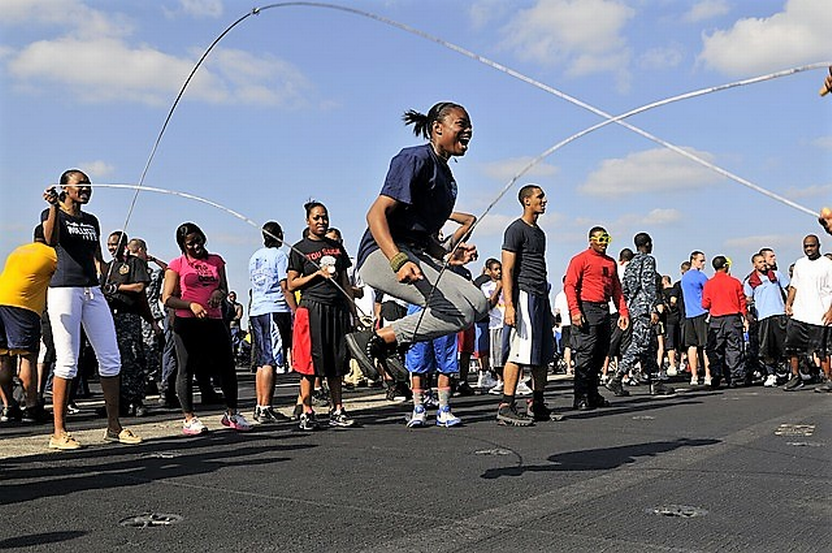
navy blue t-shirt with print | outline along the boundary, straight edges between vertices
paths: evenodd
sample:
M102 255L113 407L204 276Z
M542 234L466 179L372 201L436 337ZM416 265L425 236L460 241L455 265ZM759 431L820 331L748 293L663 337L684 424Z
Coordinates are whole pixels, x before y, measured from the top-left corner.
M516 254L515 265L515 270L517 289L536 295L546 295L548 291L548 286L545 256L546 248L546 240L545 233L537 226L532 226L526 223L521 219L517 219L508 226L504 234L502 249Z
M100 224L96 217L83 211L77 218L58 209L55 229L58 233L58 242L54 245L58 259L57 269L51 278L50 287L95 287L99 285L95 263L95 255L100 245ZM41 222L48 220L49 208L41 213Z
M395 210L388 215L388 223L393 240L397 243L410 245L425 246L429 243L429 238L439 232L453 211L457 195L457 186L452 173L447 163L436 155L430 144L402 149L392 160L380 195L390 197L399 203ZM363 236L357 253L357 266L361 266L368 255L379 248L368 227Z

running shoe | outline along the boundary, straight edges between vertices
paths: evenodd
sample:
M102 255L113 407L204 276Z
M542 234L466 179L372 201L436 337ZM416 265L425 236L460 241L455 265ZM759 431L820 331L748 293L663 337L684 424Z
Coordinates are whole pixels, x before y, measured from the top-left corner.
M72 415L77 414L81 412L81 409L73 402L71 402L67 404L66 413L70 415Z
M678 375L678 371L676 367L675 366L671 366L667 369L666 373L668 377L675 377Z
M606 383L605 387L613 393L616 397L621 397L630 396L629 391L625 390L622 383L621 379L617 377L613 377Z
M504 385L503 381L499 380L493 387L488 390L489 395L502 395L503 393Z
M690 381L690 385L693 386L697 386L699 385L699 381L697 376L692 376Z
M703 385L707 387L712 386L713 382L712 378L709 376L705 376L703 381Z
M136 434L131 430L127 428L123 428L118 432L108 429L105 430L104 437L104 441L112 443L119 443L129 445L135 445L139 444L143 441L141 437Z
M822 384L814 388L814 392L819 393L832 393L832 380L827 380Z
M375 380L379 379L379 374L375 364L373 356L369 353L369 345L370 341L375 334L372 330L362 330L347 334L345 338L345 342L351 356L357 363L361 371L368 379Z
M41 405L37 405L32 407L28 407L22 411L21 421L28 424L40 424L46 421L46 413Z
M552 420L552 416L554 411L549 408L542 402L536 402L533 400L527 400L527 407L526 416L537 422L544 422Z
M518 412L515 405L503 405L498 408L496 419L498 424L506 426L526 427L534 425L534 420L525 414Z
M451 411L450 406L446 405L438 409L436 416L436 426L439 426L448 428L462 424L462 420L454 415Z
M204 425L199 419L199 418L195 416L188 420L184 421L182 430L183 434L188 435L197 435L202 434L207 432L208 430Z
M296 404L294 407L293 412L289 420L296 421L300 420L300 417L303 413L303 405L301 404Z
M517 386L515 391L515 395L519 397L529 396L533 394L533 390L528 386L527 381L521 381Z
M312 396L312 405L318 407L325 407L329 406L329 401L327 392L322 388L313 391Z
M474 389L466 382L462 382L457 386L456 391L456 395L465 397L466 396L471 396L475 395Z
M802 389L805 385L800 375L793 375L789 381L783 386L783 391L794 391Z
M226 411L221 420L221 424L224 426L229 427L237 431L243 432L250 431L252 428L251 424L246 420L242 413L234 411L234 413L229 415Z
M22 417L22 413L20 408L16 405L9 405L11 406L4 407L0 413L0 423L4 423L14 421L20 421Z
M48 445L49 449L66 450L74 450L81 449L82 445L73 437L69 433L63 432L57 439L54 435L50 437Z
M415 406L411 415L406 424L407 428L418 428L426 426L426 411L425 407L421 405Z
M769 387L769 388L778 386L777 385L777 376L774 374L769 374L766 378L763 384L764 387Z
M349 417L344 409L342 409L331 411L329 415L329 426L334 427L338 427L345 428L353 426L355 424L355 420Z
M319 429L319 424L317 420L314 411L309 413L302 413L299 418L299 429L305 431L311 431Z
M480 371L478 378L476 387L482 390L488 390L497 384L497 381L486 371Z
M272 406L268 406L265 410L269 419L273 422L278 423L283 422L287 422L292 419L279 411L276 411Z

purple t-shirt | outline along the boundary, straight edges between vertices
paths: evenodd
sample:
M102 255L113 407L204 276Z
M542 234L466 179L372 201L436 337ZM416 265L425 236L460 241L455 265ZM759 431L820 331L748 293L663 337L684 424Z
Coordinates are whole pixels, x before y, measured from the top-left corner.
M214 290L218 289L221 281L220 272L225 263L221 256L214 254L209 254L205 259L189 259L184 255L174 259L168 265L168 269L177 273L180 290L180 299L189 302L195 302L201 305L207 310L208 318L215 319L222 319L221 307L209 307L209 300ZM192 318L196 316L188 309L175 309L175 316L182 318Z

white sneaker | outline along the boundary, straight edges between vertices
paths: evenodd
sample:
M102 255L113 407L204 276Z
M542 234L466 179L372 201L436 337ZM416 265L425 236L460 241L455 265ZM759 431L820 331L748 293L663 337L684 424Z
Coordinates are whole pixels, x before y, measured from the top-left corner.
M481 371L478 376L477 387L481 389L486 390L491 388L495 386L497 382L491 375L491 374L485 371Z
M602 374L600 377L600 384L602 385L606 385L609 380L609 378L608 374Z
M195 416L188 420L184 421L182 430L183 434L188 435L198 435L209 431L199 419L199 418Z
M519 397L529 396L533 394L533 390L528 386L527 381L521 381L517 386L515 391L515 395Z
M287 374L287 370L286 366L284 366L280 365L276 367L275 372L276 374L281 375Z
M707 376L706 376L703 381L704 386L710 386L712 385L712 381L711 377Z
M493 387L488 390L488 393L492 395L502 395L503 393L503 389L504 385L503 381L498 381Z
M777 377L775 374L771 374L766 377L766 378L763 385L765 387L776 387L777 385Z
M407 421L406 427L413 428L424 427L426 423L426 411L423 406L419 405L414 407L411 417Z
M238 412L229 415L226 411L221 420L222 425L233 429L242 432L250 431L252 428L250 424L243 415L242 413Z
M692 376L690 381L690 385L693 386L697 386L699 383L698 377L696 376Z
M676 367L672 366L667 369L666 373L668 377L674 377L678 375L678 372Z

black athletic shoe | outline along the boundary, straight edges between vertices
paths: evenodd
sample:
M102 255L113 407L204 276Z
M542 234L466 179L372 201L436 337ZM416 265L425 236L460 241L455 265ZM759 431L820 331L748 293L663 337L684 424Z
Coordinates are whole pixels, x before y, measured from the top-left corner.
M674 388L670 387L659 381L660 382L653 383L650 387L650 395L657 395L666 396L675 395L675 391Z
M573 409L581 411L587 411L595 409L597 405L594 405L594 402L590 402L588 398L584 397L574 399L576 400L573 403Z
M630 396L629 391L625 390L621 380L618 376L614 376L606 383L605 387L610 391L617 397L621 397Z
M526 415L537 422L544 422L553 420L553 414L555 419L559 418L558 414L549 408L542 402L536 402L533 400L527 400L527 410Z
M356 361L360 369L366 378L373 380L379 380L379 375L373 356L368 353L369 342L375 334L372 330L362 330L347 334L345 338L345 342L351 355Z
M22 412L21 421L28 424L40 424L46 422L46 413L44 409L40 404L33 407L27 407Z
M498 409L496 419L498 424L506 426L526 427L534 425L534 420L523 413L518 412L515 405L501 405Z
M456 391L458 395L463 397L467 396L471 396L475 395L474 389L466 382L462 382L457 386Z
M293 413L289 420L295 421L298 421L303 413L303 405L301 404L296 404L293 410Z
M793 375L789 381L783 386L783 391L794 391L802 389L805 386L803 380L799 374L797 375Z
M599 394L589 397L589 403L592 408L606 408L611 406L610 402L605 398Z
M17 422L21 421L22 415L21 409L16 405L12 405L2 408L2 411L0 411L0 422L4 423L7 422L17 421Z

